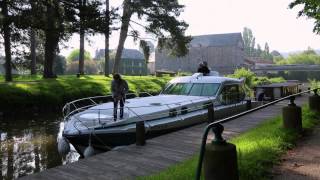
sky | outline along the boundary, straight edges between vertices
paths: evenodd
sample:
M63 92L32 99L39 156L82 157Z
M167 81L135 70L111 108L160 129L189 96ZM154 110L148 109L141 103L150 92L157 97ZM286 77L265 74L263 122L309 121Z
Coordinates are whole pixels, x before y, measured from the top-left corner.
M296 7L290 10L287 5L294 0L206 0L179 0L180 3L185 5L185 9L180 18L186 21L189 25L186 35L193 35L216 34L225 33L242 32L245 26L251 29L256 40L256 44L260 44L262 49L267 41L271 51L276 50L280 52L286 52L304 50L310 47L314 49L320 49L320 36L313 33L314 20L303 17L297 18L297 14L301 7ZM94 57L95 49L104 49L104 36L100 35L92 37L87 37L91 42L86 42L85 49L90 52ZM70 47L60 52L66 56L75 48L79 48L79 35L74 35L66 44ZM115 49L118 43L119 32L113 32L110 41L110 48ZM136 43L129 37L126 41L125 48L130 48L139 49L137 41ZM110 0L111 6L119 6L122 1L118 0ZM151 37L142 31L141 35L144 37ZM138 29L138 27L133 27Z

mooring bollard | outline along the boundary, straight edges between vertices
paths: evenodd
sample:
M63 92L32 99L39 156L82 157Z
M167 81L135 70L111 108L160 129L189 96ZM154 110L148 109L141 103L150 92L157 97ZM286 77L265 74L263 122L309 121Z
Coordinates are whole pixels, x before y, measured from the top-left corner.
M216 124L212 129L215 135L215 139L210 143L206 145L204 156L204 162L203 160L205 179L208 180L214 180L212 179L222 180L226 179L231 180L239 180L237 161L237 157L236 146L232 144L227 142L223 139L222 134L224 127L220 124Z
M283 117L283 127L287 129L292 129L297 131L298 132L302 132L302 112L301 107L297 106L294 102L295 98L293 95L291 98L290 96L290 102L287 106L282 109Z
M310 109L319 113L320 113L320 97L317 93L317 89L314 90L314 94L313 96L309 96L309 105Z
M144 121L138 121L140 122L136 122L136 145L141 146L145 145L146 141L145 140L145 128Z
M210 123L214 122L214 108L213 103L208 104L208 108L207 106L208 110L208 123Z
M247 99L249 100L246 100L246 110L250 110L252 107L251 99Z

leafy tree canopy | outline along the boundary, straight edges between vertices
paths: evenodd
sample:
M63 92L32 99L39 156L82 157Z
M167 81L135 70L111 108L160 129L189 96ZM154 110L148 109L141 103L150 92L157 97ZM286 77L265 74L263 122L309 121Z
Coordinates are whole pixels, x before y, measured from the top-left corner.
M307 64L311 65L316 64L320 64L320 55L316 54L315 51L309 48L308 50L302 52L302 53L288 55L290 56L286 58L277 62L277 64Z
M314 25L315 23L313 31L318 34L320 34L320 1L318 0L294 0L293 2L289 4L289 8L291 8L291 9L299 5L301 5L304 7L298 12L298 16L306 16L315 20Z
M78 49L73 50L70 54L69 54L67 58L67 62L70 63L74 61L79 61L79 56L80 50ZM84 54L84 60L92 60L91 54L87 51L85 51Z

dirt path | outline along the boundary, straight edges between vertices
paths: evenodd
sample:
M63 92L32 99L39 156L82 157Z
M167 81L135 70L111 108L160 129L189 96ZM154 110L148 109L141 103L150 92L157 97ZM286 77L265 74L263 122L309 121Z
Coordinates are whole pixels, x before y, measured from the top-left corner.
M280 165L275 167L274 170L275 175L274 179L277 180L316 180L320 180L320 125L318 125L310 134L304 137L297 143L297 147L292 150L288 151L286 155L282 157L282 161Z

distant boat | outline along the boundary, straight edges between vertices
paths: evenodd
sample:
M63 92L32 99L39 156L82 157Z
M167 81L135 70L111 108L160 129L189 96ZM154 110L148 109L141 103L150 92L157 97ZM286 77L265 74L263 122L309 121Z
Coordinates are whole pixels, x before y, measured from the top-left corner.
M207 108L208 104L213 103L217 112L221 109L243 103L245 96L243 88L243 80L209 75L204 77L201 73L197 73L191 76L180 77L172 79L165 87L163 91L157 96L139 97L125 100L124 115L123 119L115 121L113 119L113 102L99 103L99 100L111 97L93 97L77 100L66 104L63 110L66 114L64 118L65 122L63 133L63 137L69 141L81 155L89 144L95 149L106 150L109 148L135 143L136 122L143 121L145 125L147 138L151 138L162 134L206 121Z

